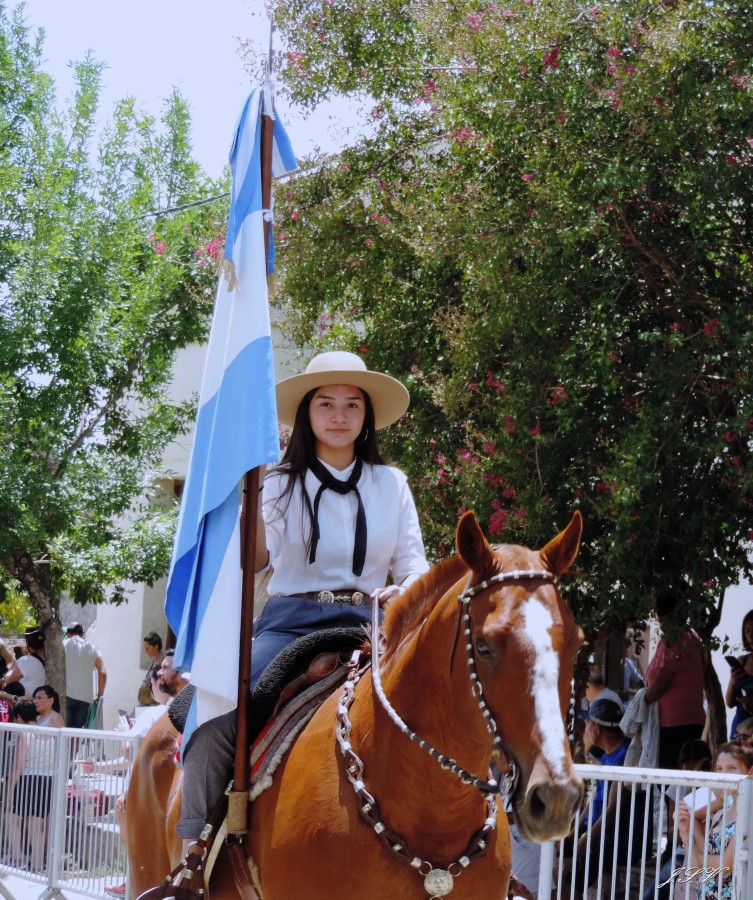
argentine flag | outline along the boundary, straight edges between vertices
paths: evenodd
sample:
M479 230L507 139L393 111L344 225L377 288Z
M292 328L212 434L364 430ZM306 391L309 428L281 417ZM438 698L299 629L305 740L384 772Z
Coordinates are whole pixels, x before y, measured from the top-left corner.
M279 445L273 358L266 275L273 270L274 248L270 227L269 254L265 260L261 173L261 126L264 103L271 103L268 92L259 86L250 93L239 116L230 153L232 188L225 256L234 268L235 280L231 290L224 276L220 276L196 423L195 438L181 508L166 596L166 616L177 637L174 666L188 672L197 690L191 716L193 726L236 707L239 656L235 644L239 633L242 585L240 554L240 484L247 470L279 460ZM284 127L275 118L272 176L280 176L298 167Z

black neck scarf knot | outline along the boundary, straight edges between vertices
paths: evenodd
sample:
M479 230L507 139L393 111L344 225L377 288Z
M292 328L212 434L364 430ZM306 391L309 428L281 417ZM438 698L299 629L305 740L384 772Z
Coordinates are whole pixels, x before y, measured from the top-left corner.
M355 465L348 479L344 481L335 478L321 462L315 458L309 467L312 472L321 483L315 497L313 507L311 547L309 557L309 563L313 563L316 558L316 551L320 536L318 513L320 501L323 491L329 489L343 495L354 492L358 502L356 521L355 540L352 567L353 574L359 577L362 573L365 561L367 538L366 516L361 497L357 487L362 472L363 464L361 458L357 458Z

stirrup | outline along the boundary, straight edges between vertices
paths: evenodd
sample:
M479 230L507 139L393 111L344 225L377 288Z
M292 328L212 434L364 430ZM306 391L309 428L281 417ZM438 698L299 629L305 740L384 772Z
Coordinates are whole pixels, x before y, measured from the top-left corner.
M205 861L214 836L214 827L207 822L199 838L191 843L185 856L157 887L152 888L144 892L139 896L138 900L161 900L172 897L182 900L202 900L205 894L204 881Z

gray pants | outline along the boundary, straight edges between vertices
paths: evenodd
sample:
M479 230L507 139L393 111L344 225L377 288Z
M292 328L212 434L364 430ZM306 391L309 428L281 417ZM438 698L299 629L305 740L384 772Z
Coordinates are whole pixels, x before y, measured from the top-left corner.
M184 767L181 818L176 828L179 835L186 840L198 838L212 810L208 803L217 803L222 796L231 776L234 761L236 726L236 711L232 711L200 725L192 735L183 754L191 762Z

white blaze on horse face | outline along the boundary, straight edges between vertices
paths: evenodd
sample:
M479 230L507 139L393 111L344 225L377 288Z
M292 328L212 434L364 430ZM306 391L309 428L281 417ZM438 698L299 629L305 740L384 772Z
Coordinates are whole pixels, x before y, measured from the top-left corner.
M551 633L553 619L549 610L538 600L532 597L526 603L523 610L524 626L534 652L531 680L536 716L540 731L543 757L553 775L564 775L566 768L564 724L559 701L559 658L553 647Z

